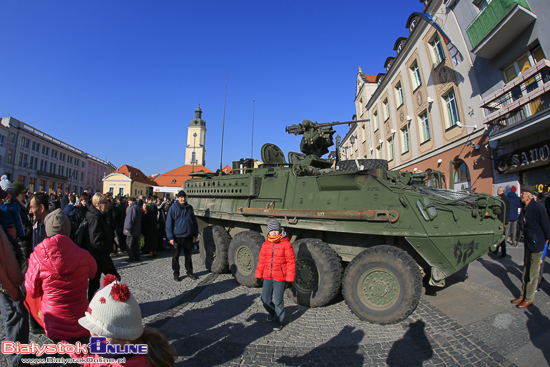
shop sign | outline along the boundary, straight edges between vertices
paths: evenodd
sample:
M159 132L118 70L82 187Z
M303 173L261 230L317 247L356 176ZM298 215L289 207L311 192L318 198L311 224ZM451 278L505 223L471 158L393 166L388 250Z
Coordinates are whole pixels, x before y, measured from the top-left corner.
M545 144L543 145L535 146L519 150L509 154L497 157L496 162L496 167L499 173L511 172L541 166L550 163L550 144Z

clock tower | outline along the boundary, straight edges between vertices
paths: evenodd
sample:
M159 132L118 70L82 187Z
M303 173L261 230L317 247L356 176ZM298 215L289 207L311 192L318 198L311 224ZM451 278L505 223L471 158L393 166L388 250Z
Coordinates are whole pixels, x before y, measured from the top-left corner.
M201 117L202 111L199 106L195 111L195 118L191 120L188 127L186 151L185 154L185 165L205 166L205 146L206 122Z

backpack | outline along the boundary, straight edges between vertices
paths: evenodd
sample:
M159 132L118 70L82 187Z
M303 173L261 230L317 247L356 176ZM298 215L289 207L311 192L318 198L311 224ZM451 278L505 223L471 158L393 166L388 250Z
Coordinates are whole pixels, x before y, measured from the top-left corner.
M84 219L80 224L77 229L75 233L75 237L76 241L75 242L79 247L84 249L88 249L89 237L88 223L86 219Z

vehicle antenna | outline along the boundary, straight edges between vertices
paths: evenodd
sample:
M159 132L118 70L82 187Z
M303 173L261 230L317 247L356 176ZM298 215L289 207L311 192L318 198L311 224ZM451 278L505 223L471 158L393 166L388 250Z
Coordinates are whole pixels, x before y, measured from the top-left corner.
M224 100L224 110L223 114L222 133L221 148L220 167L220 172L222 171L223 153L224 130L225 124L226 101L227 94L228 74L227 72L226 79L225 93Z
M253 160L253 147L254 129L254 125L255 107L255 100L253 100L253 108L252 125L251 142L251 156L250 156Z

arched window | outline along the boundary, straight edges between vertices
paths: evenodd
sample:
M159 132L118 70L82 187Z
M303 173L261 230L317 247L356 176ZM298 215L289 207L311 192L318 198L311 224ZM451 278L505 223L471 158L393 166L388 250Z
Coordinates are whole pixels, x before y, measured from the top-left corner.
M455 170L454 179L455 190L462 190L467 189L467 190L471 189L471 182L469 169L464 161L458 161L455 166Z

